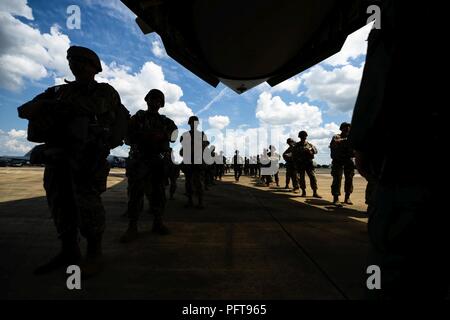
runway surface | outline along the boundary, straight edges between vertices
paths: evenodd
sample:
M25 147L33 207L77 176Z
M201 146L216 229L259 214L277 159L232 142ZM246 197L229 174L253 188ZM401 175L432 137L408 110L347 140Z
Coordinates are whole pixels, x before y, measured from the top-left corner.
M140 228L141 236L136 242L124 245L117 240L127 227L127 220L121 217L126 208L126 180L123 169L113 169L108 180L109 188L103 197L107 215L107 226L104 237L105 269L100 275L82 282L82 290L67 290L65 270L38 277L32 274L33 269L59 251L59 242L47 206L42 184L43 168L0 168L0 298L19 299L291 299L362 299L366 276L365 263L368 248L366 207L364 200L365 180L357 174L354 180L353 206L333 207L330 191L331 177L325 170L318 174L319 192L325 197L321 200L310 197L312 193L309 188L306 199L281 188L261 186L255 178L243 177L237 184L231 174L205 192L205 210L185 209L184 180L179 178L175 199L168 202L165 220L171 231L170 235L160 236L150 233L152 217L146 211L141 214ZM280 173L280 186L284 186L284 173ZM85 240L81 244L84 252Z

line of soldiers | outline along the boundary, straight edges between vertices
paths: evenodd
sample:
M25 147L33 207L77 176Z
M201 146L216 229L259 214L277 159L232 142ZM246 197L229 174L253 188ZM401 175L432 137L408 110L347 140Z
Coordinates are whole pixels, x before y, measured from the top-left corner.
M311 188L313 191L313 197L322 198L318 193L318 188L313 161L315 154L317 154L317 148L309 142L307 140L307 132L302 130L298 135L301 141L297 142L290 138L287 140L288 148L283 154L283 158L286 162L286 189L288 186L291 179L292 181L294 193L299 191L299 186L302 191L301 197L306 197L306 181L305 176L308 175L310 182Z
M242 175L247 176L257 177L261 177L261 171L262 163L261 165L260 155L247 157L242 158L239 153L239 150L235 150L235 154L232 158L231 162L231 166L226 166L226 170L232 167L235 175L235 180L239 182L239 179Z
M211 176L215 174L219 178L223 175L225 167L210 165L224 158L222 153L216 155L211 145L208 151L214 156L211 162L205 163L202 156L209 144L204 133L197 130L198 118L194 116L189 118L190 130L181 136L183 163L179 165L175 164L170 143L175 142L178 136L178 129L173 121L159 112L165 105L165 95L158 89L151 89L145 97L148 110L141 110L131 117L127 109L122 105L119 94L111 85L95 82L95 75L102 71L100 60L95 52L85 47L71 46L66 53L75 81L52 87L18 108L19 117L29 120L28 129L28 141L43 143L33 149L30 161L34 164L45 164L44 185L48 202L61 244L61 251L48 262L36 268L35 275L44 274L68 265L80 265L83 276L88 277L97 273L102 269L102 240L105 227L105 212L100 195L105 191L110 167L106 159L111 149L126 143L130 146L126 172L128 180L128 203L126 215L129 220L128 228L119 240L125 244L138 238L138 220L144 205L144 196L150 202L150 213L154 215L152 231L162 235L168 234L170 230L162 223L166 204L165 186L170 185L170 198L175 193L176 181L182 169L186 178L187 207L193 206L193 195L198 197L198 208L203 208L203 193L204 185L211 182ZM79 233L87 239L86 256L83 260L79 244ZM190 147L193 152L183 152ZM213 174L212 168L217 169Z
M292 138L288 138L286 142L288 146L282 156L285 161L286 173L286 180L285 189L289 189L289 186L292 180L293 192L298 194L300 189L302 190L301 196L306 197L306 174L309 178L311 187L313 191L313 197L322 198L318 193L318 189L313 160L318 151L316 147L307 140L307 132L302 130L298 135L301 141L295 142ZM343 174L345 178L344 188L345 196L344 203L351 205L350 195L353 191L353 177L355 173L354 152L347 139L349 134L351 125L345 122L340 125L341 133L333 136L329 146L331 151L332 164L331 173L333 180L331 187L331 192L333 196L333 203L337 206L341 206L339 199ZM242 174L251 176L260 177L263 182L268 186L275 180L276 185L279 186L279 161L280 157L275 148L272 144L268 149L264 149L262 155L243 159L236 150L232 162L236 182ZM264 172L261 174L261 167Z
M286 184L285 188L288 189L290 181L292 181L293 189L294 194L298 192L299 188L302 190L302 197L306 196L306 187L305 174L308 175L313 192L313 196L318 196L317 191L318 187L313 162L314 155L317 154L317 148L306 140L308 134L304 131L299 131L300 142L296 142L290 138L287 139L288 149L283 153L283 157L286 162ZM331 152L332 163L331 172L333 179L331 187L331 192L333 196L333 204L340 206L339 200L342 178L342 174L346 178L344 187L345 197L344 203L351 205L350 195L353 191L353 178L355 171L354 157L354 152L347 139L350 129L350 124L345 122L340 125L341 133L334 135L329 145Z

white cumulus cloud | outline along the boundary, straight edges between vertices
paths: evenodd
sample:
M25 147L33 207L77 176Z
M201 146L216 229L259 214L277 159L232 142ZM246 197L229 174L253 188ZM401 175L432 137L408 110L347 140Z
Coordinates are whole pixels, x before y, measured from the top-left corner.
M311 105L307 103L285 102L280 96L274 96L269 92L262 92L259 97L256 108L256 116L260 121L260 128L248 128L235 136L231 135L232 141L242 141L243 137L253 134L257 131L259 138L263 137L261 144L260 138L256 144L258 147L258 152L262 152L262 147L267 147L269 141L281 152L287 148L286 141L288 137L298 140L298 132L304 130L308 132L308 140L316 146L319 152L316 157L316 161L321 164L326 164L331 162L328 145L333 135L339 132L338 125L333 122L324 124L321 110L316 106Z
M152 53L158 58L167 58L168 56L166 52L162 42L160 39L155 39L157 40L152 41Z
M272 94L273 93L277 92L286 91L292 94L298 93L302 80L300 76L296 76L282 82L271 89Z
M262 123L272 125L295 125L299 127L308 127L317 126L322 123L322 117L320 109L316 106L313 106L307 103L299 103L291 102L288 104L282 100L282 98L278 96L272 96L272 94L268 92L262 92L257 101L256 112L256 116Z
M219 130L223 129L229 125L230 124L230 120L228 116L215 115L215 116L210 117L208 118L208 122L211 128L219 129Z
M30 26L20 21L14 16L21 16L29 19L33 19L31 8L27 5L25 1L13 1L7 0L0 3L0 87L12 90L19 90L23 85L24 79L38 80L53 74L58 75L67 74L69 70L66 60L66 52L70 44L70 38L62 33L57 25L52 26L49 33L42 33L37 29Z
M34 18L32 14L32 9L28 6L27 1L28 0L2 0L0 3L0 11L8 12L12 15L17 16L22 16L30 20L34 20Z
M342 112L348 112L353 110L354 105L359 88L363 70L363 67L356 67L351 65L347 65L341 68L335 68L330 71L325 70L321 65L312 68L301 76L306 86L306 91L302 94L311 100L320 100L326 102L330 109Z
M17 156L22 156L26 153L31 150L35 144L30 142L25 139L27 135L25 130L21 130L13 129L7 132L0 129L0 155Z
M132 73L128 67L118 65L114 63L108 65L102 64L103 71L96 77L97 81L103 82L107 82L113 86L119 93L123 103L130 111L133 115L139 109L147 110L147 106L144 98L150 89L156 88L162 91L165 95L166 105L159 111L179 124L186 123L189 116L193 115L192 109L181 99L183 92L180 86L169 82L165 78L162 67L150 61L145 63L138 72Z

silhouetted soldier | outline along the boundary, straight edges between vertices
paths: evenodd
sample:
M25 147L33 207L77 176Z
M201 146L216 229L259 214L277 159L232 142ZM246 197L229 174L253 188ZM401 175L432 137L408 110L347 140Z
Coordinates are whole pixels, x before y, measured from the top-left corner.
M242 158L239 154L239 151L237 150L236 149L235 154L233 157L233 165L235 180L236 181L238 182L242 173L242 167L243 163Z
M224 174L230 172L229 171L227 160L227 159L224 155L223 158L223 167L224 173L223 175L226 175Z
M276 151L276 150L275 146L270 145L269 148L268 156L270 161L270 166L273 171L272 175L274 176L274 179L277 187L279 187L279 164L280 156Z
M214 180L215 164L215 146L211 145L210 145L209 141L205 141L205 148L204 155L208 157L208 161L205 161L205 169L204 180L205 190L209 190L208 187L213 185L215 184Z
M283 154L283 159L285 160L286 164L285 163L286 169L286 182L285 189L288 189L290 180L292 180L293 190L296 194L299 190L297 175L297 172L294 159L294 150L295 142L292 138L288 138L286 142L289 146Z
M220 151L217 160L218 161L216 164L216 172L215 174L216 180L221 180L225 173L226 158L224 156L223 151Z
M333 196L333 204L338 205L339 203L339 199L341 186L342 176L344 173L345 179L344 189L345 195L344 203L351 204L350 196L353 191L353 179L355 166L353 160L354 156L354 152L347 139L351 127L349 123L344 122L340 126L341 133L333 136L329 146L331 151L332 164L331 173L333 180L331 187L331 192Z
M128 165L128 186L129 190L128 211L129 224L128 228L119 241L126 243L135 240L138 236L138 229L137 224L142 207L142 201L144 194L150 202L150 211L154 216L152 231L163 235L169 233L168 228L163 224L162 219L166 203L165 189L166 177L165 162L171 157L170 152L170 142L176 141L177 131L177 127L173 121L164 115L159 114L159 110L164 107L165 101L164 93L157 89L153 89L148 92L145 98L148 108L146 111L140 110L130 118L127 142L131 145L130 157Z
M171 157L166 159L167 177L168 177L169 191L170 198L168 199L173 199L177 188L177 179L179 178L180 174L180 165L174 163L173 155L173 151L171 147L170 149Z
M137 150L132 148L129 151L129 155L127 159L126 160L125 174L128 180L130 178L130 174L134 173L132 167L134 162L135 162L134 158L137 156L133 154L138 151ZM144 194L142 194L142 196L139 202L138 209L140 213L143 210L144 206ZM130 186L131 185L127 184L127 204L130 198ZM123 214L122 213L121 217L126 218L128 217L128 205L127 208ZM130 145L131 144L129 141L125 141L125 143ZM130 172L130 168L131 168L131 172Z
M443 176L434 161L438 159L445 159L444 151L448 142L448 135L443 132L447 121L443 108L448 96L448 82L437 80L444 70L433 68L433 61L445 61L448 55L447 50L441 50L439 42L441 35L435 32L440 29L448 14L444 6L405 6L397 1L381 1L381 29L373 29L369 35L367 56L360 88L353 115L349 139L355 151L357 167L360 175L376 177L375 187L370 197L368 210L369 218L368 226L371 248L368 265L376 265L380 268L381 289L369 291L372 298L416 300L442 299L448 296L450 280L450 217L447 204L448 188L442 186ZM410 25L411 17L420 17L420 28L412 31Z
M198 131L199 120L197 116L191 116L188 121L188 125L190 126L190 130L186 132L181 136L180 141L182 147L179 154L183 157L183 161L181 169L185 175L185 183L186 193L188 197L188 202L185 207L194 207L193 199L193 195L196 194L198 198L198 202L197 209L204 209L203 200L203 184L205 165L203 154L206 147L207 138L203 131Z
M268 188L272 182L272 177L270 173L269 175L270 169L270 167L271 163L269 154L270 154L269 150L265 148L264 148L260 160L261 158L261 180Z
M260 179L261 175L261 168L262 164L261 163L261 159L260 155L257 155L256 158L256 169L255 176L259 177Z
M253 177L255 176L256 168L256 158L255 156L251 156L249 162L250 170L249 174L252 178Z
M317 191L318 190L317 181L315 174L314 164L313 163L314 155L317 154L317 150L315 146L310 143L306 141L307 137L307 131L300 131L298 135L300 141L295 144L294 149L294 157L298 173L299 173L299 183L302 190L301 196L304 197L306 196L306 188L305 173L307 174L310 180L311 187L313 191L313 197L322 198Z
M19 108L19 117L30 120L27 137L30 141L46 143L36 148L31 156L33 163L45 163L44 182L48 203L62 246L60 253L48 262L35 270L35 274L43 274L62 267L79 264L81 256L78 235L79 231L87 240L87 250L86 259L81 266L84 277L91 275L101 270L102 236L105 226L105 212L100 196L106 189L107 178L109 171L109 165L106 159L111 148L121 145L125 134L129 113L121 103L120 96L114 88L105 83L97 83L94 78L102 70L100 60L94 51L84 47L72 46L67 50L67 57L71 71L75 77L75 81L52 87Z

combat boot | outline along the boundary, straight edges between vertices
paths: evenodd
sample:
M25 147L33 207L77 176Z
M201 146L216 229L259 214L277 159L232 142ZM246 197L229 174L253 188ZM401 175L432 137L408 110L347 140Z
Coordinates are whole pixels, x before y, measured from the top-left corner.
M333 203L334 205L338 205L339 203L339 196L337 195L333 195Z
M299 189L297 188L295 189L293 189L293 193L297 194L298 192L299 194Z
M306 197L306 190L304 189L302 189L302 192L301 197Z
M333 198L333 205L338 206L336 207L340 207L344 206L339 202L339 197L338 195L334 195Z
M322 196L320 196L317 192L317 190L314 190L313 195L314 198L322 198Z
M155 219L153 223L152 231L153 233L157 233L161 235L168 235L170 232L168 228L162 223L162 221L161 217L155 217Z
M81 259L81 253L79 245L77 236L70 236L68 237L64 237L61 239L62 243L62 247L60 252L48 262L38 267L34 271L34 275L40 275L49 273L58 269L72 265L78 265Z
M138 237L138 235L137 222L130 222L127 230L122 236L120 239L120 242L123 243L128 243L133 241L137 239Z
M102 235L98 235L87 238L87 250L85 260L81 263L80 267L82 272L82 277L87 278L91 277L101 272L104 266L102 256Z
M345 197L344 203L351 205L353 205L352 201L350 199L350 194L346 194Z

